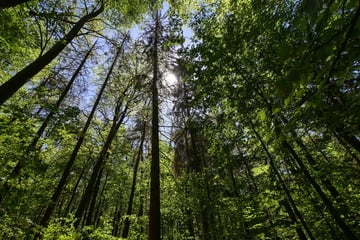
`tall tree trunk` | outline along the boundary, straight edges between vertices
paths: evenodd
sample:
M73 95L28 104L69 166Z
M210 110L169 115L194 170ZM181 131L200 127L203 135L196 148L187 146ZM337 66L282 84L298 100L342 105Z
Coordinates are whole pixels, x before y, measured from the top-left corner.
M322 200L324 204L329 211L329 212L339 227L343 232L346 239L353 240L358 238L355 235L345 222L344 220L337 211L330 200L326 195L318 184L312 176L300 158L296 153L294 149L291 146L285 139L283 143L284 148L287 149L294 158L300 167L306 178L313 187Z
M324 213L323 205L318 201L317 196L313 196L312 192L311 194L312 189L306 188L305 189L305 194L310 197L310 202L313 204L314 208L319 216L320 221L324 221L326 225L329 229L329 231L332 237L332 239L336 240L340 238L341 232L337 231L337 227L332 225L330 222L333 219L329 219L326 215L328 214L325 212Z
M144 216L144 202L145 196L144 198L145 193L140 189L139 200L139 208L137 213L137 217L141 217ZM140 225L139 230L140 233L143 233L145 228L143 225ZM144 170L142 169L141 168L140 173L141 179L144 179ZM137 239L140 240L142 240L141 235L139 235Z
M337 198L339 195L339 193L328 178L328 177L321 173L321 172L317 163L305 145L302 141L297 135L297 133L293 130L291 130L291 134L295 140L295 141L297 144L305 154L305 156L308 162L313 168L315 171L320 172L320 177L321 181L328 190L332 196L333 198ZM288 121L283 117L281 117L282 122L286 124Z
M160 12L156 11L155 22L155 27L153 39L152 54L153 73L152 88L152 123L151 154L152 158L151 163L150 206L149 217L149 240L161 240L161 232L160 199L160 165L159 142L159 111L158 88L159 75L158 70L159 70L158 55L158 49L160 33L160 24L159 13Z
M297 224L298 221L297 220L294 213L291 208L290 204L289 203L286 199L283 200L279 203L284 206L290 218L293 223ZM301 227L297 226L296 227L296 231L299 237L299 239L303 240L307 240L306 236L302 230Z
M355 161L356 161L359 166L360 164L360 158L355 154L347 143L344 139L339 136L335 131L334 133L335 137L343 147L344 147L348 154L350 154Z
M56 188L56 189L51 198L51 200L47 208L40 224L43 226L47 226L49 220L55 207L57 200L58 200L70 174L71 169L74 163L81 146L84 140L87 130L89 127L103 93L109 81L112 72L116 62L122 50L122 45L118 50L111 66L101 88L98 94L92 109L82 130L80 134L75 147L65 168L61 178ZM125 40L124 38L123 43L124 45Z
M104 6L102 4L99 8L84 16L79 20L63 38L64 39L60 40L43 55L37 58L35 61L28 65L23 69L3 84L0 87L0 105L1 105L14 94L26 83L46 66L55 58L58 56L67 45L69 43L75 38L85 24L90 20L94 18L100 14L104 10Z
M80 72L85 63L96 44L96 41L87 52L80 64L74 73L57 101L55 105L55 110L51 110L42 124L36 133L32 141L28 147L26 152L28 154L35 150L37 144L40 138L43 134L52 117L53 117L57 110L60 106L71 88L76 78ZM0 197L0 204L3 198L2 196L6 194L10 189L11 187L9 184L9 180L14 178L20 174L22 168L23 168L23 164L20 160L15 166L12 171L10 175L3 185Z
M297 137L295 132L293 132L295 139L296 142L304 152L305 154L305 156L309 163L314 169L315 171L320 172L320 177L321 181L330 193L331 194L333 198L337 198L340 194L339 193L328 178L328 177L321 173L321 172L315 160L310 153L303 142L299 139Z
M142 128L140 144L138 149L137 156L135 160L135 162L133 170L133 176L131 189L128 203L127 216L130 216L132 213L133 200L134 198L136 188L137 176L138 169L139 163L142 157L143 145L145 139L146 131L146 123L144 120ZM122 234L122 238L127 238L130 226L130 222L129 217L126 217Z
M81 171L76 182L74 187L73 187L71 196L70 200L69 200L66 208L63 215L66 216L70 213L70 209L73 202L75 198L80 183L83 177L86 170L88 170L88 165L90 164L91 160L89 159L84 166Z
M93 225L94 223L94 215L97 216L93 213L95 213L95 208L96 202L100 187L102 176L103 178L103 173L105 161L101 167L100 168L96 181L95 185L91 193L92 195L86 219L86 221L85 225L88 226Z
M319 152L326 161L327 162L328 162L329 164L330 160L326 155L323 150L317 143L308 131L306 132L307 136L313 144L317 152Z
M3 9L14 7L18 5L22 4L26 2L30 2L32 0L1 0L0 3L0 10Z
M322 200L324 204L337 224L343 232L346 238L350 240L357 238L336 210L329 199L315 180L310 173L300 158L295 151L287 141L283 139L282 143L283 147L288 150L295 160L300 167L305 176L309 182L311 184ZM261 91L262 90L257 87L256 92L262 99L266 105L270 113L272 112L272 105L268 101L265 96ZM277 120L274 121L276 134L279 136L281 132L280 127Z
M102 186L102 188L100 192L99 190L100 195L98 196L100 196L99 200L94 202L96 205L94 212L94 218L93 223L95 227L99 227L100 223L101 215L102 217L104 206L103 208L103 203L105 200L105 191L107 186L109 174L110 173L106 172Z
M97 41L96 41L87 52L80 64L72 76L70 80L59 97L55 105L55 110L51 110L44 121L41 126L38 130L33 140L30 145L30 148L34 149L37 145L38 141L44 132L51 119L57 111L72 87L73 84L77 77L80 73L88 58L96 45Z
M116 237L118 237L119 234L120 220L122 212L121 213L122 203L122 199L118 199L118 203L117 201L113 217L112 228L112 235Z
M310 239L313 240L315 239L311 231L308 227L302 215L298 209L295 202L290 193L290 192L287 187L275 165L274 162L273 158L265 144L260 135L256 130L255 127L251 121L250 123L251 127L256 136L260 142L262 147L264 150L269 160L269 163L279 182L281 187L284 191L287 198L291 205L294 210L294 212L299 219L302 225L306 231ZM301 234L299 236L301 239Z
M360 152L360 143L359 139L355 136L349 133L344 130L341 130L344 128L339 127L335 129L335 134L336 136L341 138L347 143L353 147L359 154Z
M108 150L110 149L112 142L116 135L120 126L122 124L127 112L128 105L127 104L122 112L118 111L115 111L115 115L113 121L113 123L107 137L104 145L101 151L94 167L89 181L84 194L80 202L77 210L75 214L76 221L73 226L78 227L85 211L91 199L91 197L95 187L97 178L99 177L99 173L104 164L108 154ZM122 105L123 104L119 101L117 107L119 110ZM121 96L122 99L125 96Z

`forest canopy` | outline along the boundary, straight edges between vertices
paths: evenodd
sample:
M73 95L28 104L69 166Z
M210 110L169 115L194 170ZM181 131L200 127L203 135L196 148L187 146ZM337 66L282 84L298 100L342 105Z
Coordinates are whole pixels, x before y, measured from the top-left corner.
M164 1L52 0L1 0L0 8L0 239L171 239L175 240L260 239L341 239L354 240L360 238L360 5L359 0L216 0L198 1L180 0Z

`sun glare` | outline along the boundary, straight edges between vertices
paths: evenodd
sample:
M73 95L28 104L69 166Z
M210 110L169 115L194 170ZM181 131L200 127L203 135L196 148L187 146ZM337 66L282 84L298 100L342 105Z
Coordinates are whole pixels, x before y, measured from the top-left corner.
M167 72L166 74L165 72L165 78L164 76L165 84L168 87L174 87L176 85L177 81L177 76L171 72Z

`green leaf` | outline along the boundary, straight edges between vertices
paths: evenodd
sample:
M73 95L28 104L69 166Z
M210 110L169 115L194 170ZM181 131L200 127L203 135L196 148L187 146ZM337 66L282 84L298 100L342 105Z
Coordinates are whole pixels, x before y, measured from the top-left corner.
M257 176L264 174L269 173L270 166L268 165L264 165L260 166L252 168L253 175L256 177Z
M263 109L261 110L257 113L257 117L256 118L261 121L265 121L267 119L267 115L265 110Z

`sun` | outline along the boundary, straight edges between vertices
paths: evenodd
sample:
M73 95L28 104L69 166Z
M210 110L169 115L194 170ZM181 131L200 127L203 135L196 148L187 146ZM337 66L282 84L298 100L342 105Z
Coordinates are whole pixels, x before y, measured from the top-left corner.
M173 73L169 71L170 72L166 72L164 76L164 78L165 82L164 82L167 87L174 87L176 84L178 80L176 75Z

